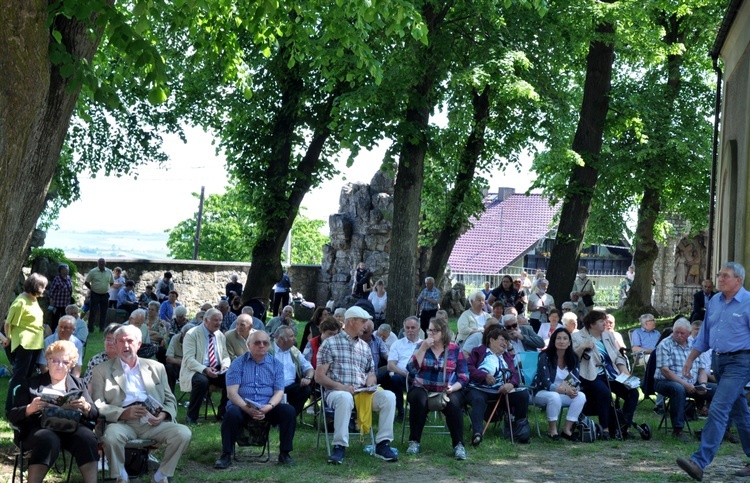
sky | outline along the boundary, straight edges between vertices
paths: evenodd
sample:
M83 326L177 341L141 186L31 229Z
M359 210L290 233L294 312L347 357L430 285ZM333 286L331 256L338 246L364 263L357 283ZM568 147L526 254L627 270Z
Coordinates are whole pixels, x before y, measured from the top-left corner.
M225 191L228 181L223 156L217 156L210 135L197 128L186 128L188 142L184 143L176 136L165 136L164 148L170 159L164 166L145 166L138 168L137 176L119 177L106 177L102 175L92 178L88 172L79 175L81 198L61 211L57 221L58 229L48 231L46 246L61 248L67 252L71 248L73 234L83 232L110 232L115 236L91 238L84 242L87 246L98 243L108 247L115 246L118 238L123 239L135 234L158 234L156 244L166 241L164 230L174 227L179 221L193 217L198 207L198 199L192 196L205 186L205 196ZM304 216L328 221L329 215L338 212L340 190L346 182L368 183L381 164L385 148L362 153L349 169L341 162L341 174L308 194L303 201ZM499 171L490 178L490 190L495 191L500 187L514 187L518 193L527 190L533 180L530 170L531 158L524 158L521 173L512 168L504 174ZM166 244L162 249L166 255Z

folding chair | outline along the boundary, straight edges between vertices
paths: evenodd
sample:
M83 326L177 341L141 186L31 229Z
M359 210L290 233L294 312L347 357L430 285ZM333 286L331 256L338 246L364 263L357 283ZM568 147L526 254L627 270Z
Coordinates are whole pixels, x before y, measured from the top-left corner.
M20 428L14 425L9 423L14 433L13 442L16 448L14 455L14 464L11 482L15 482L17 470L19 477L19 482L23 483L24 479L23 473L24 471L24 459L27 453L31 451L30 449L25 449L20 434ZM58 467L59 461L56 461L54 467L53 467L56 472L62 475L67 471L67 477L66 482L70 481L73 462L73 457L71 454L69 462L66 457L66 451L61 451L62 465L61 469Z
M269 435L271 424L266 421L256 421L251 419L246 422L241 429L237 439L237 446L242 447L255 447L260 448L255 452L250 452L247 456L257 459L259 462L266 463L270 461L270 440ZM235 461L240 461L237 456L236 446L233 450Z
M671 426L670 407L670 403L672 398L666 396L662 396L664 397L664 412L657 430L661 429L663 425L666 434L668 434L669 430L674 428ZM685 427L688 433L692 435L692 431L690 427L689 420L687 416L687 410L684 413L684 419ZM694 400L690 398L686 398L686 409L689 401L691 401L695 404Z
M423 434L450 434L445 421L444 418L440 421L442 413L438 411L433 411L431 417L428 413L428 417L424 427ZM406 395L404 398L404 404L405 408L404 415L404 421L402 427L402 435L401 442L404 443L406 429L410 426L409 421L409 416L410 406L408 400L408 394L411 387L410 381L411 377L407 376L405 381L406 389Z
M312 428L316 428L318 424L318 419L320 416L321 412L319 403L321 398L321 387L313 382L313 385L310 400L304 406L299 415L299 424L311 427ZM313 420L312 424L306 423L304 420L304 416L309 408L313 408Z
M123 462L130 478L137 478L148 473L148 463L151 451L158 448L158 442L152 439L134 439L126 442L124 447L127 460ZM100 418L97 422L97 426L95 432L99 441L99 449L102 455L99 461L99 469L102 481L106 480L104 464L106 454L103 443L103 436L106 429L107 422L104 418ZM129 451L127 450L136 451L141 450L145 455L145 464L135 471L131 464L129 466L127 459Z
M327 454L330 458L331 452L331 440L329 437L328 418L334 419L334 408L327 406L326 396L327 392L321 385L321 395L320 399L321 403L321 415L318 419L318 424L316 444L316 448L318 448L321 431L325 435ZM370 432L371 443L374 449L375 445L375 438L373 429L371 426ZM360 432L354 432L349 432L350 437L353 435L360 435ZM354 410L351 414L355 414Z

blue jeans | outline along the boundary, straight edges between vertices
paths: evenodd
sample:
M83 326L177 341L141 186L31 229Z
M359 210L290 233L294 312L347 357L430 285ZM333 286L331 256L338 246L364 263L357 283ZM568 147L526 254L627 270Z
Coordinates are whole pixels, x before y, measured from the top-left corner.
M744 395L744 388L750 379L750 354L739 354L735 355L721 355L716 358L716 369L715 375L718 385L709 409L709 415L703 428L701 442L698 450L690 457L702 469L709 465L714 458L724 435L729 419L734 422L738 430L743 449L746 455L750 457L750 411Z

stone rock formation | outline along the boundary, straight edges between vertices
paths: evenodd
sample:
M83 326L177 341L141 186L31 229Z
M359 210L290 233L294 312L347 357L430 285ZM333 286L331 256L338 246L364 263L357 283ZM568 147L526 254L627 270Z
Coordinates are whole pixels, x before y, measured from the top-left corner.
M373 177L369 185L360 183L347 183L341 190L339 212L329 217L330 233L330 243L324 246L322 264L318 287L317 301L333 300L334 307L349 307L356 301L351 296L353 285L353 273L359 262L364 262L368 270L373 273L372 282L382 279L388 287L387 276L393 213L393 195L394 181L392 177L383 171L378 171Z

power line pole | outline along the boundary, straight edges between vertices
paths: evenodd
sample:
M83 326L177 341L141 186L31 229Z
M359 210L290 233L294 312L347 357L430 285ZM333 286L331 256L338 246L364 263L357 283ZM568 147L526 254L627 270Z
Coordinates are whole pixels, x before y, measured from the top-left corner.
M200 236L202 217L203 206L204 200L204 196L205 186L201 186L201 191L197 219L196 233L194 241L194 248L193 259L196 260L198 259L199 249Z

